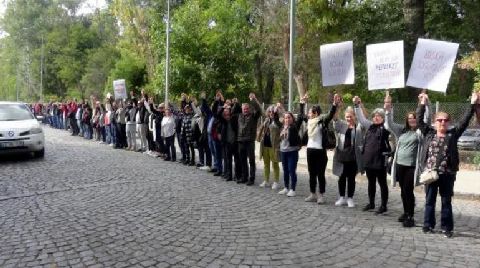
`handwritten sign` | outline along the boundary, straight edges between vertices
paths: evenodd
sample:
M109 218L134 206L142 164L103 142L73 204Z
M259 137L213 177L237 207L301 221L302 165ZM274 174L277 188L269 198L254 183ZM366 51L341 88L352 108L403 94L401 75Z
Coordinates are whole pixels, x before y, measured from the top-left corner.
M322 71L322 78L323 86L330 86L342 84L354 84L353 43L351 40L346 42L328 44L320 46L321 67Z
M115 99L126 99L127 97L126 86L125 79L120 79L118 80L114 80L113 83L114 93Z
M409 86L425 89L430 89L435 91L446 92L446 91L451 74L458 50L459 44L441 41L422 39L418 39L418 41L413 60L409 73L407 84Z
M366 49L367 55L368 79L368 90L394 88L403 88L405 84L404 71L404 48L403 41L395 41L393 42L367 45Z

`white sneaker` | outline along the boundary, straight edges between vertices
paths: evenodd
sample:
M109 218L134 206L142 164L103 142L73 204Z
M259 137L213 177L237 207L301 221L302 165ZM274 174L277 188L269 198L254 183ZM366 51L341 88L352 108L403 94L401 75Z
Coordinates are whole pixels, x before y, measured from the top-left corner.
M150 151L148 149L147 151L143 151L142 154L145 154L150 155Z
M207 171L210 170L210 167L208 166L202 166L198 168L201 170Z
M272 190L277 190L279 188L279 184L277 182L273 182L272 186Z
M317 197L316 194L310 194L306 199L305 197L305 202L315 202L317 201Z
M286 188L285 188L279 192L278 193L278 194L283 195L287 194L288 193L288 189Z
M258 186L264 188L265 187L269 187L269 183L265 181L264 181Z
M348 198L347 200L347 204L349 208L354 208L355 206L355 202L354 204L353 198Z
M288 197L292 197L296 196L296 195L295 191L294 191L290 189L288 193L287 194Z
M112 143L111 142L110 146L113 147L116 145Z
M317 200L317 204L324 204L325 203L325 199L323 195L321 194L320 193Z
M347 200L342 196L335 202L335 206L342 206L347 205Z

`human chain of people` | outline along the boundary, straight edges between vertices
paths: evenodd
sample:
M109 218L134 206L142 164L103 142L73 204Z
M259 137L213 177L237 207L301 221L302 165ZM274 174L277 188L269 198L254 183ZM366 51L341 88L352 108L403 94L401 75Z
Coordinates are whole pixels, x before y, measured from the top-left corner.
M249 186L255 185L256 169L255 148L258 141L260 160L264 163L263 177L259 187L268 187L287 197L296 197L297 169L300 148L306 147L310 192L304 201L325 204L325 172L328 160L327 151L334 150L332 173L338 177L338 198L333 205L351 208L357 207L354 199L356 176L365 173L368 180L368 203L361 207L365 211L374 210L377 215L388 211L388 196L387 173L391 173L394 183L400 185L403 211L398 220L405 227L415 227L414 210L415 204L414 187L424 184L426 196L424 215L423 232L431 234L436 226L435 209L437 194L441 195L441 230L446 237L452 237L454 228L453 213L451 204L456 173L459 169L458 140L480 107L480 95L474 92L470 99L470 107L458 124L453 126L448 113L440 111L433 114L426 91L418 95L418 110L407 113L403 125L393 122L393 101L387 90L383 105L368 113L357 95L349 107L338 94L334 95L331 106L325 113L319 105L312 105L306 112L305 105L309 98L308 93L300 99L299 112L296 116L278 103L264 109L254 93L249 94L250 102L240 103L237 98L226 99L219 89L211 99L203 91L198 98L183 93L178 107L172 104L156 103L142 90L139 98L132 92L127 100L114 100L110 95L103 101L93 98L78 104L75 100L64 103L39 104L32 106L36 114L45 113L44 121L53 128L68 129L75 135L120 149L139 152L168 161L177 162L177 144L180 150L179 163L210 172L215 176ZM380 186L380 206L375 202L376 184ZM280 162L282 167L283 183L280 182Z

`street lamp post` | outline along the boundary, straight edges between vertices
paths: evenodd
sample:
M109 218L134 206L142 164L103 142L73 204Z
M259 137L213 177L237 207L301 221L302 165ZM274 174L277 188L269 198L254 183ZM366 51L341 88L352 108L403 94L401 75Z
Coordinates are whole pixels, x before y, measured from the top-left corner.
M44 38L42 34L41 41L41 51L40 74L40 103L43 103L43 77L44 59Z
M166 54L165 75L165 107L169 108L168 103L169 83L169 66L170 56L169 52L170 40L169 34L170 36L170 0L167 0L167 9L166 30Z
M288 100L288 110L290 111L292 110L293 94L293 79L294 57L294 49L295 27L295 0L290 0L290 30L289 51L289 72L288 76L289 82L288 80L289 85Z

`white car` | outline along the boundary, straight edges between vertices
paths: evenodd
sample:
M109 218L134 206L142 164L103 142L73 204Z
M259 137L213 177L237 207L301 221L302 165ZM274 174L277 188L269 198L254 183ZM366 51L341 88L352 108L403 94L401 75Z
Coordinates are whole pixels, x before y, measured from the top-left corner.
M0 154L2 155L12 153L20 153L33 152L35 157L43 158L45 150L45 140L44 133L40 124L26 104L15 102L6 102L0 101Z

